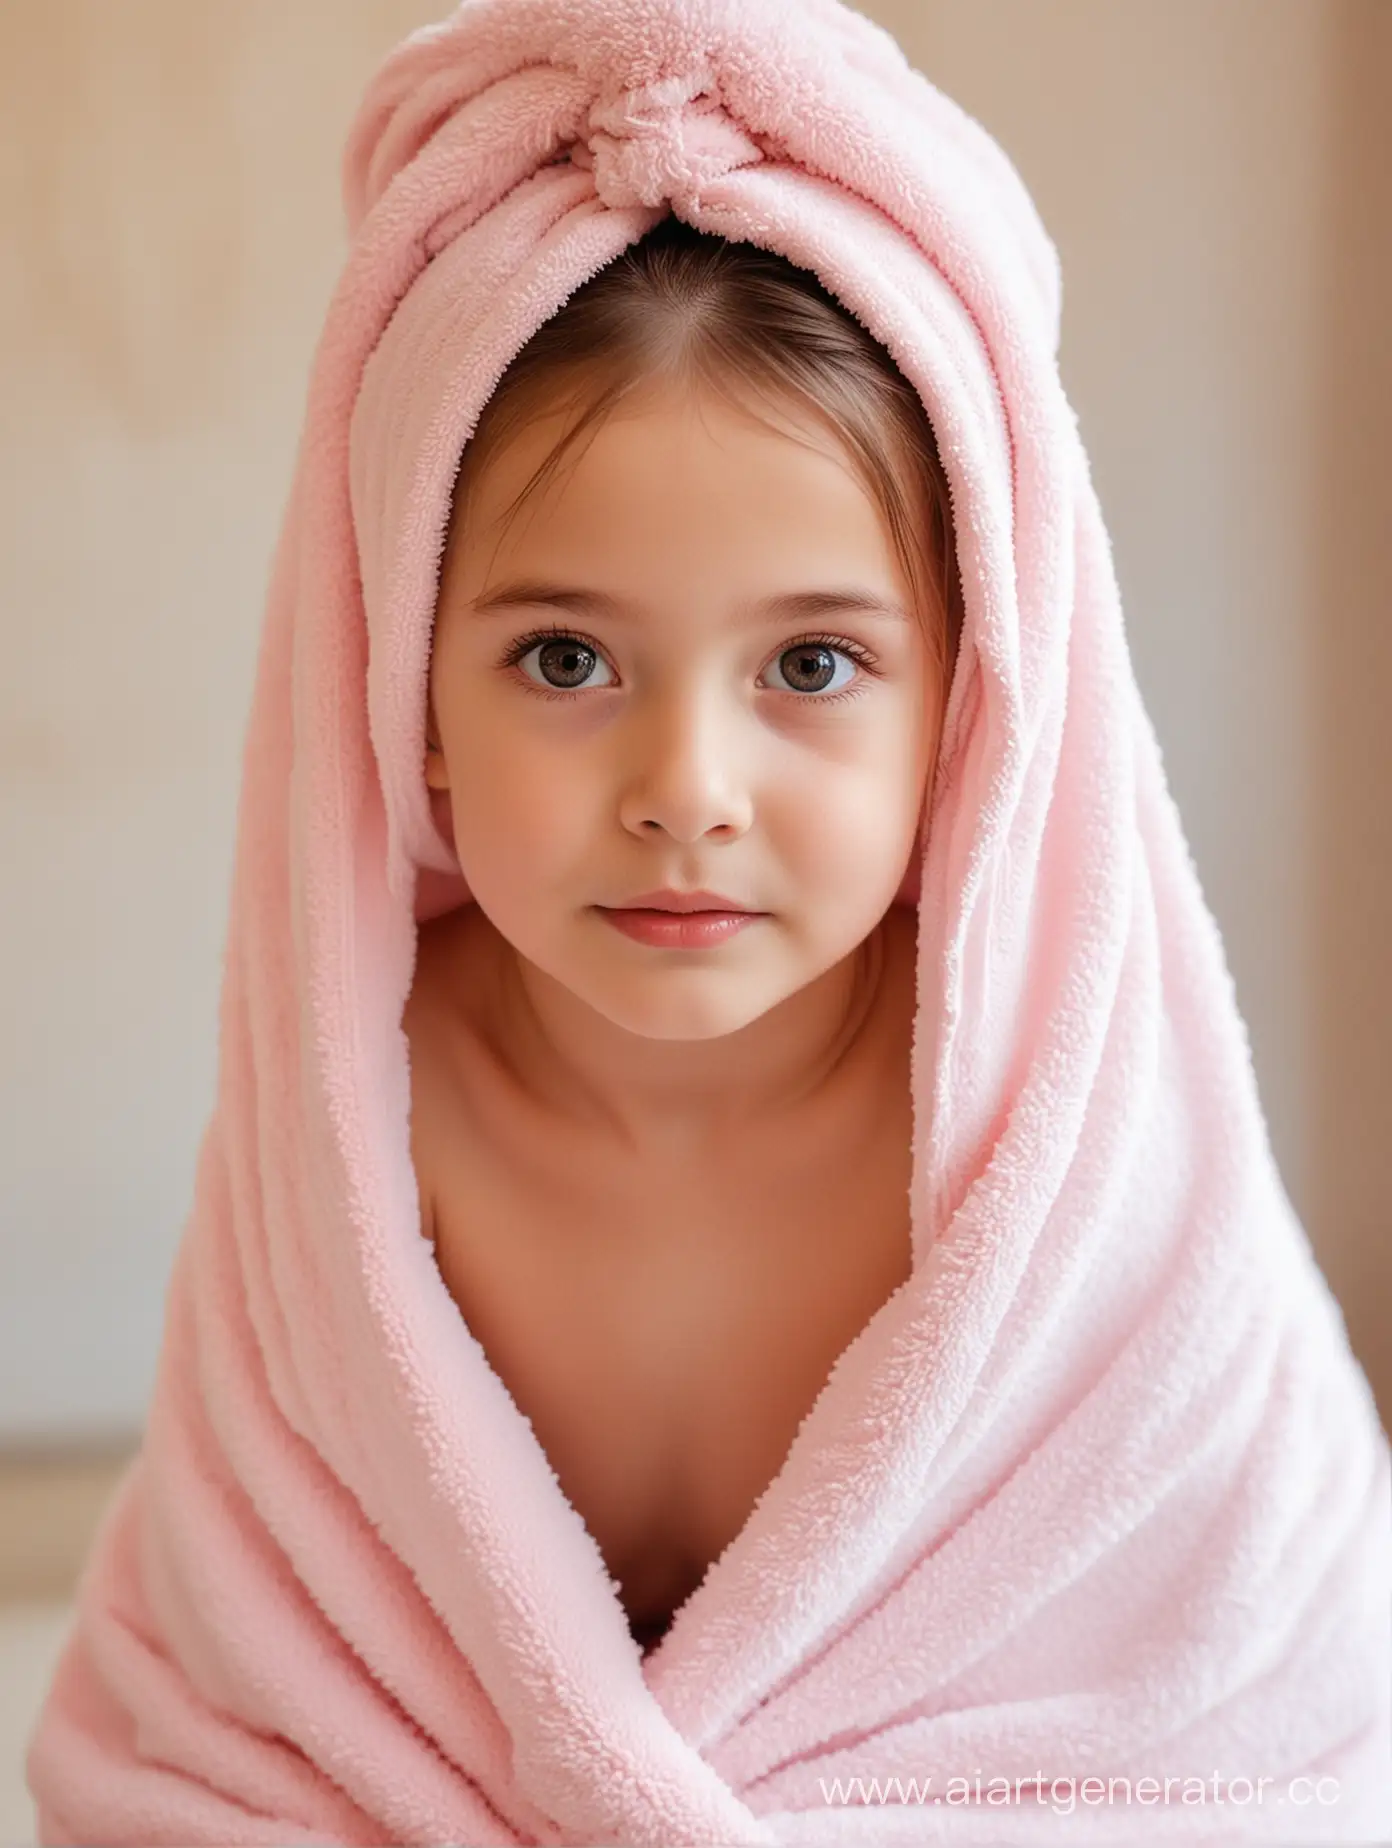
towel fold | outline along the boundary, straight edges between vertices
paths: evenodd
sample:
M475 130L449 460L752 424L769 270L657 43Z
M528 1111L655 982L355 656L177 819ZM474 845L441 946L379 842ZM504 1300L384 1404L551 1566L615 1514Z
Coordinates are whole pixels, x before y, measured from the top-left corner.
M217 1091L171 1285L145 1440L102 1524L26 1762L44 1844L1374 1842L1392 1838L1392 1510L1387 1439L1271 1155L1237 1002L1133 677L1105 527L1057 366L1061 280L1055 251L1005 154L874 26L834 0L471 0L391 54L362 98L343 163L351 247L314 360L303 438L273 567L247 736L222 994ZM420 923L469 896L423 779L426 671L441 549L458 455L506 364L575 289L671 210L701 229L775 250L813 272L879 338L924 400L950 483L966 615L916 878L918 1007L913 1037L913 1272L844 1351L752 1515L644 1661L592 1536L449 1294L419 1226L403 1016Z

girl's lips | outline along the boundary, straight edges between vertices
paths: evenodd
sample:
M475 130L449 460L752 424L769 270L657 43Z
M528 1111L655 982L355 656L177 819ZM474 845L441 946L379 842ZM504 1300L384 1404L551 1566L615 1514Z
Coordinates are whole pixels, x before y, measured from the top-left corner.
M688 913L695 911L724 912L749 911L753 909L741 901L707 888L692 888L684 891L676 888L650 889L608 908L623 910L659 910Z
M613 909L597 907L601 915L613 926L634 940L656 947L694 949L717 946L766 914L735 911L704 911L681 913L649 909Z

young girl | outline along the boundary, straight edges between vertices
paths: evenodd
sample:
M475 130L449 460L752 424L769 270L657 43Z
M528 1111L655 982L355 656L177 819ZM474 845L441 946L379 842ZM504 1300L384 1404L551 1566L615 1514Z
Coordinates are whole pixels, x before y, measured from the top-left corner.
M388 58L361 103L344 161L352 251L327 317L272 580L248 733L220 1025L219 1075L142 1448L98 1536L27 1764L44 1843L792 1844L1379 1841L1392 1833L1392 1520L1387 1439L1271 1156L1240 1014L1133 675L1102 516L1058 370L1058 257L1002 150L840 0L470 0Z
M914 1003L915 912L895 901L912 867L961 625L948 492L923 406L883 349L806 270L668 218L575 293L510 364L470 440L458 483L434 629L425 779L433 791L463 790L451 834L475 901L423 926L406 1024L412 1048L413 1148L425 1225L452 1295L533 1428L617 1579L635 1636L650 1644L749 1516L841 1351L910 1272L910 1050Z

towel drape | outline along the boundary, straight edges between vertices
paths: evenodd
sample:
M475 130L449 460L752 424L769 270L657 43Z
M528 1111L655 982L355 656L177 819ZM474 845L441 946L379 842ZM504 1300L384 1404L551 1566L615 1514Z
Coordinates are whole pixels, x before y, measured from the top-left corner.
M274 559L246 740L221 1003L217 1090L176 1259L145 1440L102 1524L27 1761L44 1843L1378 1842L1392 1836L1392 1517L1386 1437L1271 1153L1238 1004L1132 671L1107 534L1057 362L1061 291L1057 253L1006 155L872 23L833 0L471 0L391 53L362 97L343 159L350 248L315 355L297 467ZM924 401L949 479L966 618L913 889L919 928L913 1051L913 1271L839 1358L773 1482L645 1662L591 1536L419 1238L403 1019L420 922L469 896L423 778L425 687L441 548L459 454L507 363L571 292L669 212L809 268L884 345Z

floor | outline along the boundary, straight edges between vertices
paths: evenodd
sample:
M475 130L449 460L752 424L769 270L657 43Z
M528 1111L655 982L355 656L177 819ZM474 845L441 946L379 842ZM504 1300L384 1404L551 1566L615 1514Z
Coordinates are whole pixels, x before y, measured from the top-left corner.
M0 1844L5 1848L28 1848L34 1841L33 1808L24 1783L22 1764L29 1737L71 1618L71 1593L101 1512L130 1456L129 1448L91 1453L0 1455Z

